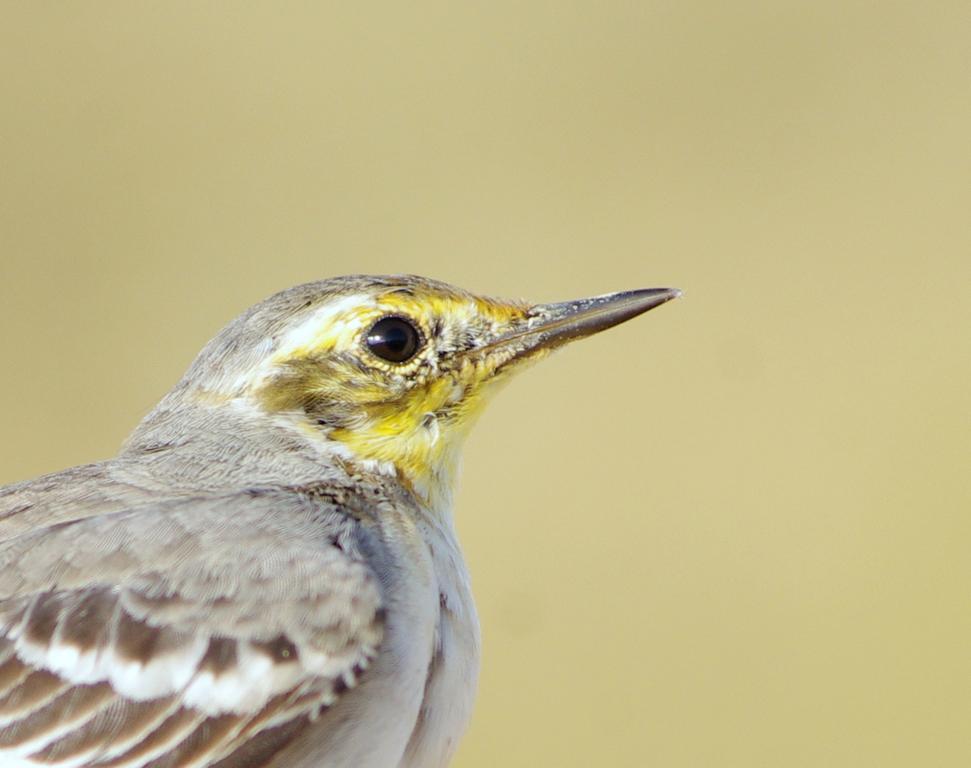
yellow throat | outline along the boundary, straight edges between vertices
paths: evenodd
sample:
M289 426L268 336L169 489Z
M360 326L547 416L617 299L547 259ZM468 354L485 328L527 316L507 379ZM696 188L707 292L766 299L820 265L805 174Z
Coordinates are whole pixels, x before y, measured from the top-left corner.
M476 296L436 281L405 276L382 278L355 278L345 291L336 291L304 306L280 332L252 375L245 377L243 389L263 410L292 420L304 434L333 448L339 456L374 470L396 475L428 505L437 506L449 501L461 443L487 401L508 373L547 354L562 343L615 325L677 296L671 289L650 289L557 304L535 305Z

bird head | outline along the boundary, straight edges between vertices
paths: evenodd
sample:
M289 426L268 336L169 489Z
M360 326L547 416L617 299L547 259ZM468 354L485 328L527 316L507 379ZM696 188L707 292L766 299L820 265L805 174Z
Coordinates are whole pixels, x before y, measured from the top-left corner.
M202 385L206 397L218 396L245 401L302 431L310 439L328 444L342 457L399 477L430 503L448 496L461 442L492 393L515 371L569 341L603 330L647 311L679 295L675 289L645 289L561 303L535 305L478 296L440 282L413 276L370 277L354 276L300 286L284 292L251 309L215 339L186 379Z

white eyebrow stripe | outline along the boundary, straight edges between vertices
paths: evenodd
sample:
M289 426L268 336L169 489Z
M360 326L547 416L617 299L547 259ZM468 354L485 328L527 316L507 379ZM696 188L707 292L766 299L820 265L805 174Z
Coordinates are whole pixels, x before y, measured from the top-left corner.
M325 339L332 339L336 342L351 343L353 337L363 329L362 316L368 314L367 310L379 307L374 298L366 294L354 294L327 302L313 311L301 322L287 331L273 348L268 348L261 363L254 369L243 372L227 384L227 391L240 394L260 387L271 377L280 362L298 356L301 352L319 347Z
M356 332L361 329L360 314L357 310L374 308L378 305L371 296L364 294L353 294L327 303L318 308L307 318L284 335L273 357L284 358L300 350L318 346L322 339L328 337L340 337L349 332Z

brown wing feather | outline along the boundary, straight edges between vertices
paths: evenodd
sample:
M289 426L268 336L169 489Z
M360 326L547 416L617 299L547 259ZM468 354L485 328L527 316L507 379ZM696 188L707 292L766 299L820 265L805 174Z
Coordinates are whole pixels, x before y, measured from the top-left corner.
M356 543L355 522L330 509L326 515L305 500L261 494L259 498L239 497L187 502L76 521L0 543L0 560L15 567L0 576L0 764L87 768L248 767L263 765L360 677L377 651L382 635L381 592Z

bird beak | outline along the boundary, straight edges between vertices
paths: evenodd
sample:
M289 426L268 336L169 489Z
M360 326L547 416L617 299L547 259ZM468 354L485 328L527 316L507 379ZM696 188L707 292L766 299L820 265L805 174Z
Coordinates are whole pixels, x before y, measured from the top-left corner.
M550 350L570 341L585 337L622 323L680 296L681 290L670 288L650 288L616 293L572 301L538 305L533 306L527 313L524 325L488 344L487 349L499 349L514 350L513 358L522 358L543 350Z

